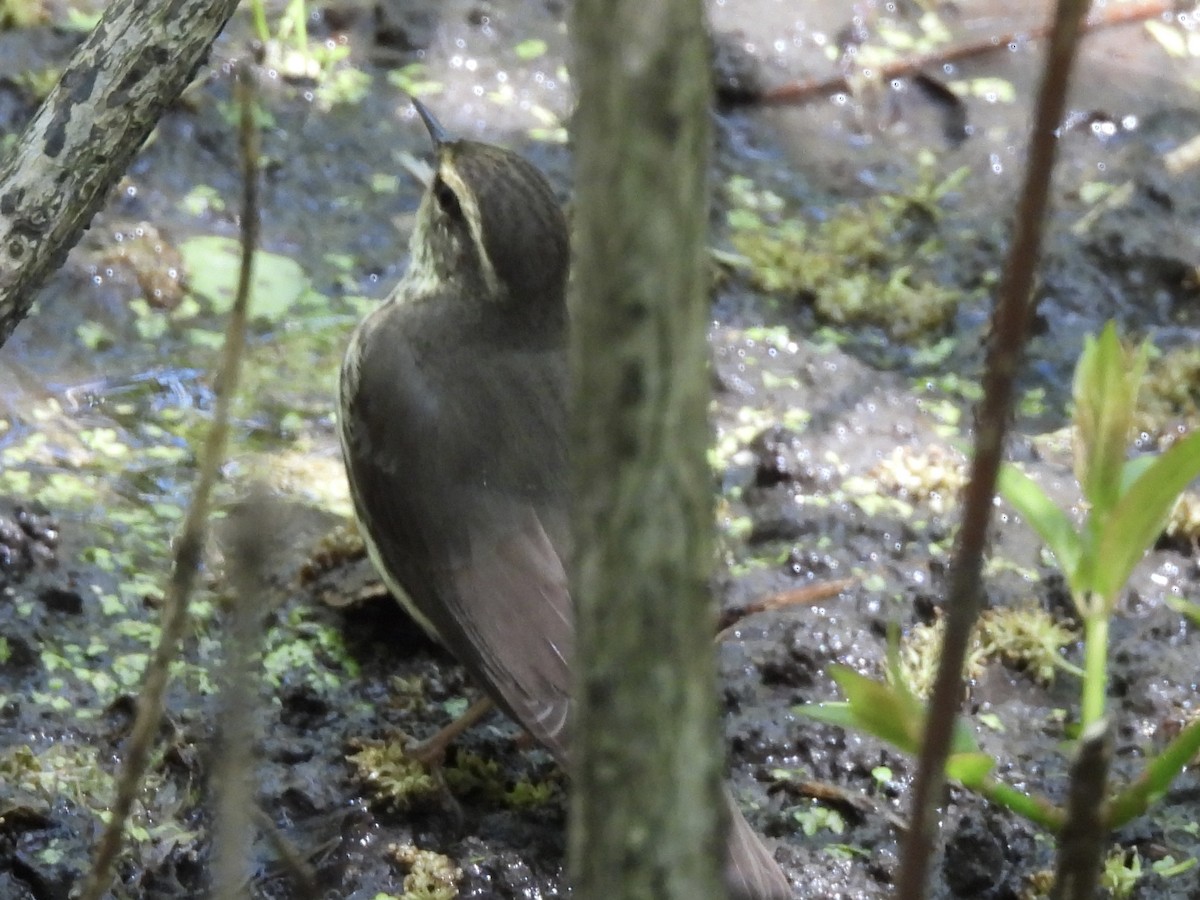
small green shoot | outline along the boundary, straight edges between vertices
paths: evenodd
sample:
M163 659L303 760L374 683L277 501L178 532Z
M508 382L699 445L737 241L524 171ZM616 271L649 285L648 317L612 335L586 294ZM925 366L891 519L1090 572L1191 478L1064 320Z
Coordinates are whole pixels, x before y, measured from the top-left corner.
M1075 472L1090 510L1080 528L1032 480L1010 464L1001 471L998 490L1042 538L1062 569L1085 630L1085 671L1080 723L1084 728L1104 716L1108 625L1118 599L1135 566L1158 538L1179 495L1200 473L1200 431L1187 435L1162 455L1126 459L1139 386L1145 374L1149 344L1128 351L1122 347L1111 322L1098 338L1088 337L1074 378Z
M1080 526L1029 477L1010 464L1002 470L998 490L1042 538L1064 575L1084 627L1084 647L1079 732L1102 720L1105 714L1109 625L1118 601L1137 564L1162 533L1181 493L1200 475L1200 429L1186 435L1161 454L1127 459L1139 388L1146 374L1149 344L1126 350L1110 322L1098 337L1087 337L1074 379L1075 472L1086 503L1087 514ZM889 653L889 682L875 681L840 665L829 671L847 698L845 702L804 705L797 711L821 721L867 732L907 753L918 754L926 710L901 673L899 643L892 641ZM1062 828L1066 813L1043 798L1005 785L991 777L997 761L981 752L966 724L958 722L946 769L948 777L1055 833ZM1171 743L1148 762L1135 781L1108 796L1103 808L1103 828L1117 828L1142 814L1165 794L1174 780L1200 751L1200 722L1189 723ZM1058 655L1061 639L1038 631L1034 634L1045 653L1035 671L1048 677L1058 668L1073 671ZM1190 617L1200 616L1196 603L1168 597L1171 607ZM1122 856L1117 881L1137 878L1138 860L1126 869Z

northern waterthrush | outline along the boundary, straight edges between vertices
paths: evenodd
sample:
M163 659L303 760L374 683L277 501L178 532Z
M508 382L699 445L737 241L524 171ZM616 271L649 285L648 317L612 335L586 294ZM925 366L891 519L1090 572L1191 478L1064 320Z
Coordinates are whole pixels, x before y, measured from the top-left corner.
M436 168L416 216L407 272L383 304L367 316L354 332L342 369L339 416L341 440L354 503L372 560L388 587L430 634L446 646L496 703L565 764L573 625L565 563L569 549L567 428L566 289L569 260L567 223L551 188L538 169L513 152L480 142L450 139L428 111L413 101L435 144ZM730 800L732 816L727 865L729 888L739 897L780 898L790 896L786 878Z

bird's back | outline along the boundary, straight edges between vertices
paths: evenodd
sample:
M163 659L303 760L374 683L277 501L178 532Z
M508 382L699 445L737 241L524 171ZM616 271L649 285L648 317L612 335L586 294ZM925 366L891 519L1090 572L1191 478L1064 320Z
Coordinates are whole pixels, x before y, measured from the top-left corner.
M395 593L403 592L422 621L472 673L494 700L559 757L565 758L572 622L565 564L568 544L565 350L555 322L535 321L514 329L511 316L490 321L486 310L467 322L453 304L429 296L415 302L388 302L360 325L343 369L343 443L356 507L374 560ZM377 546L369 538L371 534L388 534L388 541Z

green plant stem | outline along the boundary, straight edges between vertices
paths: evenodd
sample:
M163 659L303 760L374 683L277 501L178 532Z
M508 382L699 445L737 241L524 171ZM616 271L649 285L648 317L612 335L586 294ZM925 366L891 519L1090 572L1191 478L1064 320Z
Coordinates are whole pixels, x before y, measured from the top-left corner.
M1196 720L1184 729L1157 757L1150 761L1136 780L1109 801L1107 818L1112 828L1118 828L1143 813L1156 799L1167 791L1172 781L1200 751L1200 720Z
M270 39L270 32L265 10L265 0L255 0L250 5L254 30L257 38L261 43L266 44Z
M1064 811L1040 795L1024 792L987 775L977 783L965 786L977 792L996 805L1006 808L1015 813L1051 832L1056 832L1062 827L1064 819Z
M1085 657L1083 690L1081 704L1081 725L1085 730L1104 716L1107 690L1107 653L1109 622L1108 614L1102 612L1095 612L1084 618Z
M295 32L295 48L303 53L307 50L307 12L305 0L292 0L288 7L287 13Z

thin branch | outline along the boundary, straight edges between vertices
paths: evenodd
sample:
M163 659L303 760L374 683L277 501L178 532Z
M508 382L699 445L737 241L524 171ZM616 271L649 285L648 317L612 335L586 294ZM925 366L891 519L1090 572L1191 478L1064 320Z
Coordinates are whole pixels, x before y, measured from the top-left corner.
M744 607L730 610L722 613L719 620L716 641L720 643L729 637L739 624L746 618L761 612L783 609L794 606L808 606L833 598L857 585L858 578L847 578L827 581L772 594L751 603Z
M234 520L229 543L228 570L234 593L227 629L221 696L221 749L216 762L216 807L212 896L220 900L239 900L249 895L246 889L254 831L254 750L257 714L261 702L256 653L262 641L261 596L271 553L267 538L281 529L263 487L256 487ZM253 67L245 59L238 66L235 97L239 110L239 143L243 177L241 271L239 286L243 312L250 281L260 219L258 195L260 136L257 125L258 99Z
M1111 729L1106 719L1100 719L1087 728L1079 741L1070 771L1066 821L1059 835L1059 849L1054 886L1051 892L1051 900L1091 900L1095 897L1101 859L1109 830L1104 813L1107 779L1112 757Z
M1059 0L1039 91L1023 183L1014 217L1013 230L993 320L992 343L983 380L984 395L979 405L971 477L963 496L963 516L956 553L949 574L945 636L919 760L910 820L897 883L898 900L922 900L938 827L937 810L945 780L945 767L963 689L962 670L972 630L979 613L982 596L981 568L1007 429L1013 410L1014 382L1022 357L1033 308L1032 287L1039 258L1057 143L1057 131L1064 113L1072 65L1083 30L1088 0Z
M95 853L93 864L79 900L100 900L111 883L114 864L121 845L125 825L142 782L153 741L161 720L171 661L175 658L188 622L188 605L203 555L212 491L218 477L227 442L231 404L238 382L247 327L247 314L253 258L251 250L258 242L257 186L246 186L245 195L251 202L251 210L241 221L243 251L236 297L231 311L216 381L216 394L213 421L201 451L193 497L184 522L166 592L159 643L146 670L134 724L124 750L125 762L117 782L115 801Z
M915 76L927 69L938 69L947 64L977 57L1008 48L1011 44L1041 39L1049 35L1052 26L1047 25L990 36L980 40L954 45L924 54L892 61L880 66L877 78L881 81ZM759 97L751 101L761 105L799 105L823 97L852 90L850 79L845 73L832 76L795 81L767 90ZM1085 27L1088 32L1115 27L1162 17L1172 9L1172 4L1157 0L1108 8L1088 18Z
M316 872L312 866L296 849L281 832L269 816L259 808L255 807L252 814L255 823L270 844L292 886L294 900L318 900L321 896Z

